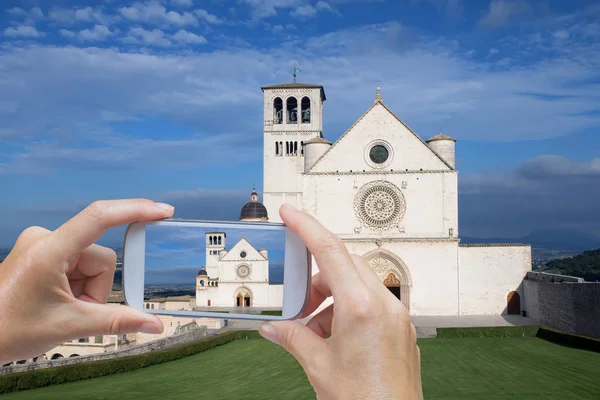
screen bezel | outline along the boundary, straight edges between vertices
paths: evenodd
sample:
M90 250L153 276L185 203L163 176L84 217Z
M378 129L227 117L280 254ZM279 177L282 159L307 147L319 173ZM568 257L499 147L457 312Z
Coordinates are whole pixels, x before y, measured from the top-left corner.
M185 317L255 320L290 320L298 318L302 313L307 305L311 284L311 256L307 248L296 234L283 224L277 223L218 221L179 219L165 219L156 221L131 223L127 228L125 233L123 250L122 287L125 304L137 310L152 314ZM212 229L217 229L221 227L225 229L240 228L266 230L282 230L286 232L285 246L282 315L278 316L254 314L239 314L193 311L144 309L144 286L146 229L147 225L165 225L187 227L204 227Z

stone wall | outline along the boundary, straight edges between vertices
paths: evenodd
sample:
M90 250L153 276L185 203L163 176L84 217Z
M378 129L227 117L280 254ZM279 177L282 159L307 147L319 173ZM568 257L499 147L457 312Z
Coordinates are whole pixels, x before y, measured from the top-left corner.
M600 282L585 282L580 278L537 272L529 272L523 282L525 296L522 306L527 316L541 325L570 333L596 338L600 338Z
M207 336L207 330L206 326L199 326L198 329L178 335L167 337L153 341L119 350L91 355L38 362L34 362L26 364L9 366L0 368L0 375L4 375L12 373L29 371L33 370L51 368L82 363L135 355L165 349L199 339Z
M458 282L460 303L459 308L459 315L498 315L507 314L508 296L513 291L518 293L521 298L524 296L521 285L525 276L531 269L531 246L523 244L461 244L459 248L459 255Z

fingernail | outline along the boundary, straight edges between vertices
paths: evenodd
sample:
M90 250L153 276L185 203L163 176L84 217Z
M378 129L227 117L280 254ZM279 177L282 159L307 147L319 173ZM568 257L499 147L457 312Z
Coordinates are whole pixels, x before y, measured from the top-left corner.
M272 343L279 344L278 340L277 339L278 336L275 327L268 323L264 323L259 329L259 333L266 339L272 342Z
M296 211L297 209L297 208L289 204L286 203L282 205L282 207L287 209L289 210Z
M168 210L170 211L174 209L174 207L168 204L158 202L154 204L163 209Z
M139 329L140 332L150 334L156 334L161 333L161 329L157 324L146 322L141 325Z

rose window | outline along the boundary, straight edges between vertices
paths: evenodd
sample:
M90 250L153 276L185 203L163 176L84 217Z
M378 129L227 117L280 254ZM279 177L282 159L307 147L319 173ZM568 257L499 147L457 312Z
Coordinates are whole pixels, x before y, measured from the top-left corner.
M381 230L388 229L401 220L405 213L406 207L404 197L398 188L390 182L380 181L370 183L361 188L355 199L355 209L357 216L361 221L372 229Z

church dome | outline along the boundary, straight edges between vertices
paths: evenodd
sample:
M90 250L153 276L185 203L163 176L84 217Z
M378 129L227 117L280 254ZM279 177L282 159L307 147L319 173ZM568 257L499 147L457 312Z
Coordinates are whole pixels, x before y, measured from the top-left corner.
M198 272L198 276L207 276L207 272L203 266L202 269Z
M242 207L240 215L240 221L268 221L268 215L266 207L262 203L258 202L258 196L257 192L253 189L251 196L251 201L247 203Z

